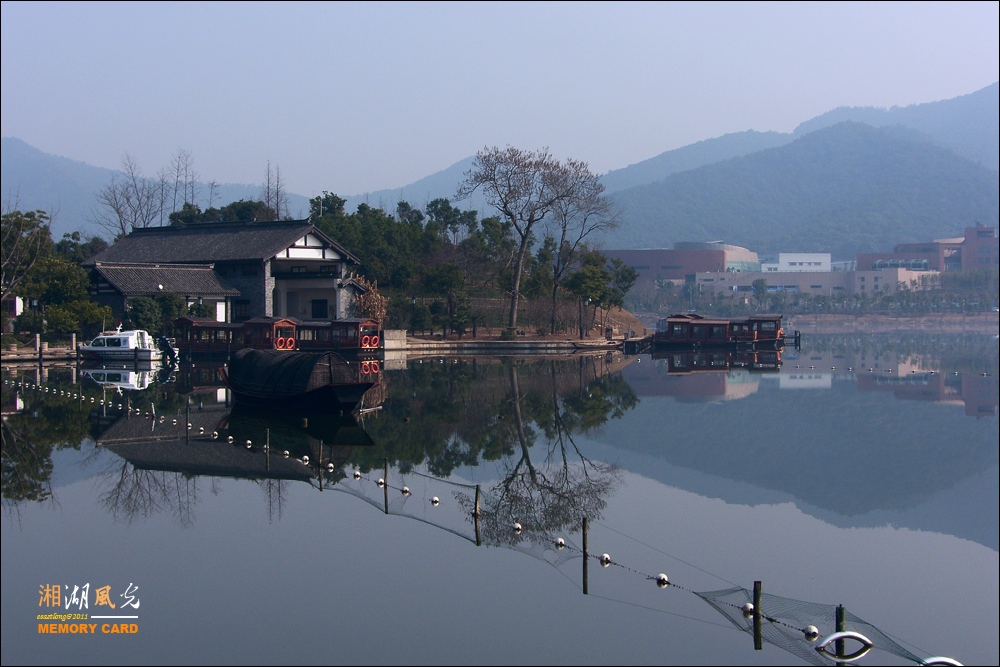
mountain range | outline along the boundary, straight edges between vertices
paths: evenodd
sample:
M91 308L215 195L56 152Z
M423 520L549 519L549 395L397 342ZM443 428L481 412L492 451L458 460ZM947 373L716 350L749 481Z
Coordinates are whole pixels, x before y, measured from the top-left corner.
M832 252L837 259L852 259L856 253L891 249L894 244L960 236L964 228L978 222L997 226L1000 215L998 168L1000 161L1000 82L973 93L948 100L888 109L840 107L802 123L791 133L749 131L724 135L672 150L601 176L607 192L621 213L619 230L598 240L608 248L669 247L677 241L721 240L763 252ZM14 137L3 137L0 188L5 206L54 211L53 237L72 231L98 233L92 221L96 192L110 181L113 171L41 152ZM438 197L451 198L473 162L472 156L404 187L344 197L349 212L362 203L392 211L401 199L419 208ZM216 204L259 197L261 185L224 184L218 187ZM289 192L289 211L295 218L308 215L308 197ZM458 203L460 207L493 214L480 196ZM200 185L203 199L209 186Z

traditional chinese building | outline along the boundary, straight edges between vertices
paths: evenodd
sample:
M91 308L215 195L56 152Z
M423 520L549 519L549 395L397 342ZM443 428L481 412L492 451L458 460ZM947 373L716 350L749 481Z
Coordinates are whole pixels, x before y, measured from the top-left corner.
M91 271L91 295L98 303L110 306L119 317L126 312L130 298L170 293L181 295L187 304L206 303L220 322L239 322L258 317L292 317L305 320L340 319L348 316L357 296L363 290L352 279L360 260L313 225L309 220L294 221L207 223L137 229L83 264Z

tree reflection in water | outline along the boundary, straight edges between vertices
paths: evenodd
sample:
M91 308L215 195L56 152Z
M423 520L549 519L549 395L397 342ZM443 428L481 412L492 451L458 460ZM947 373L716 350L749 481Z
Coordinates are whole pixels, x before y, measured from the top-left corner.
M535 383L535 389L522 392L518 365L509 365L509 396L500 407L499 420L506 427L501 431L514 445L501 460L503 475L480 503L479 530L482 541L488 544L510 546L526 541L537 545L552 545L559 534L573 534L579 529L583 518L599 519L608 499L622 481L617 466L592 461L582 454L573 437L574 433L590 431L636 405L637 398L619 376L595 373L593 367L586 370L593 374L585 385L581 380L575 392L560 386L560 368L555 361L549 361L549 392L540 391L543 387ZM460 502L469 514L475 511L475 500L463 495ZM582 378L587 364L597 360L580 358L578 378Z
M168 509L181 526L189 526L193 524L198 497L198 479L181 473L140 469L122 459L116 470L109 470L102 478L108 488L99 495L99 503L117 519L123 519L130 523L137 519L144 519Z
M84 458L89 465L104 464L98 502L117 519L130 522L167 512L182 526L193 524L207 477L212 496L218 492L221 476L252 480L264 493L269 520L280 519L290 480L332 485L345 476L341 468L349 455L353 466L363 470L381 469L387 461L403 475L420 465L435 477L449 478L457 467L497 462L502 479L488 492L480 519L489 539L510 538L507 528L515 519L525 527L523 535L555 533L579 524L581 516L597 518L620 480L616 467L587 460L573 439L636 406L637 400L608 355L562 359L452 359L412 365L406 373L392 372L393 391L382 400L382 410L360 430L357 423L319 424L319 429L340 430L341 435L317 434L317 419L304 431L296 421L279 424L217 404L202 403L161 388L135 393L152 409L142 417L108 401L106 406L37 395L32 411L7 418L3 430L3 491L5 508L12 511L21 502L49 499L53 447L78 447L90 436L100 445ZM258 445L252 453L238 444L250 440L261 444L269 432L274 452L292 450L291 460L272 453L268 468ZM364 446L330 449L339 436L357 445L359 432L365 436ZM233 426L237 444L226 443L226 429ZM196 443L214 433L223 433L219 441ZM307 468L300 463L306 452L313 463ZM111 460L101 455L108 450L118 455ZM281 470L294 462L299 468Z

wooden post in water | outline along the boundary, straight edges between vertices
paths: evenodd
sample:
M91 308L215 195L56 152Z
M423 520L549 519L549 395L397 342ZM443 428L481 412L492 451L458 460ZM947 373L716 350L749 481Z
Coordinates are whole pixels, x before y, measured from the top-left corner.
M836 609L835 622L835 632L842 632L846 630L845 610L842 604L839 604ZM843 639L839 639L835 641L835 652L838 657L844 655L845 644ZM838 662L838 665L843 665L846 663Z
M761 608L762 588L762 581L755 581L753 592L753 623L754 645L754 650L762 650L762 612Z
M582 574L583 580L583 594L588 595L588 571L589 551L588 542L589 522L586 516L584 517L582 523L582 534L583 556Z
M481 546L480 517L481 512L480 507L481 487L477 483L476 488L474 514L474 522L476 541L476 546Z
M388 484L388 460L387 456L384 460L383 491L384 489L384 513L389 514Z
M264 448L265 456L265 464L266 470L270 470L269 445L269 428L265 428L265 444Z

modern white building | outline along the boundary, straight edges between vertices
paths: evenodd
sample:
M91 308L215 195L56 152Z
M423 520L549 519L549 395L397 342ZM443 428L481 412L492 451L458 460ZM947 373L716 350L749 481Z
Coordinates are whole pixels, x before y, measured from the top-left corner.
M777 262L761 262L761 272L831 272L831 253L779 253Z

